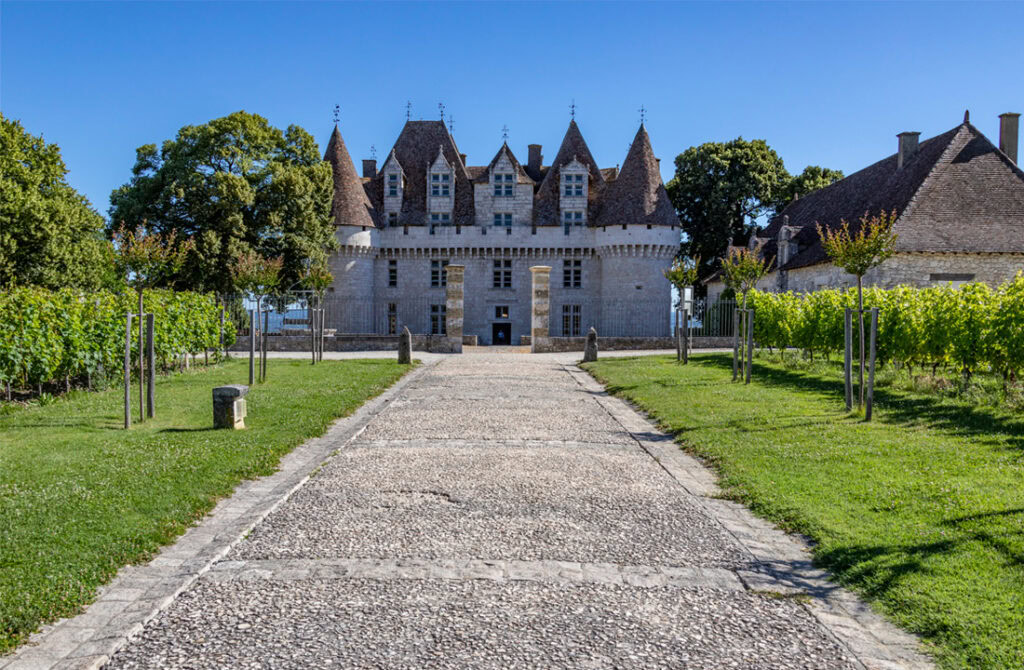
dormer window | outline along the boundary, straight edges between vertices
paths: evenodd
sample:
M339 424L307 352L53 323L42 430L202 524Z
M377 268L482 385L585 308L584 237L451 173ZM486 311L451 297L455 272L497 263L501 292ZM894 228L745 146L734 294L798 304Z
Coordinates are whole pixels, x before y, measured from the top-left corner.
M579 210L565 210L563 213L563 222L565 233L568 234L569 230L574 226L582 226L584 222L584 212Z
M515 175L511 173L494 173L494 196L499 197L510 197L514 196L514 191Z
M440 225L444 226L451 225L451 217L449 213L445 212L431 212L430 217L432 226Z
M436 197L446 197L450 196L450 181L451 177L449 173L431 173L431 196Z
M389 197L397 197L399 194L400 182L399 175L395 173L392 173L387 176L387 193Z
M512 227L513 213L494 213L493 225L497 227Z
M582 197L584 193L585 174L562 174L563 192L564 196L571 197Z

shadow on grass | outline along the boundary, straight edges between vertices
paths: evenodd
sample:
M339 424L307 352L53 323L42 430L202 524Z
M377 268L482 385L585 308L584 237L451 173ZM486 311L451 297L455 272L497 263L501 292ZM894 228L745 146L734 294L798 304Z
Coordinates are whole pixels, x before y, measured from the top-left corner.
M876 387L874 397L877 421L893 425L923 425L961 436L999 435L1008 446L1024 451L1024 421L1000 413L990 408L946 401L940 398L889 390ZM751 380L759 383L832 396L840 400L844 397L843 379L828 379L815 374L764 365L754 361ZM704 357L694 363L700 366L731 369L732 362L730 357L719 355Z
M217 430L216 428L212 427L206 427L202 428L168 428L162 429L157 432L161 433L183 433L206 432Z

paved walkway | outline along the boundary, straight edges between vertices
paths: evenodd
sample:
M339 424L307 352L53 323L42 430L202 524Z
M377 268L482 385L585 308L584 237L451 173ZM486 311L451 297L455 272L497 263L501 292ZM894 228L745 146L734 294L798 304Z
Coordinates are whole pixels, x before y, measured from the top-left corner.
M802 546L731 503L710 497L716 492L712 476L620 400L608 397L594 381L569 363L575 356L508 355L439 357L327 434L290 454L278 475L248 484L148 567L126 569L86 614L47 630L19 667L200 668L297 668L346 667L430 668L928 668L911 637L898 632L812 567Z

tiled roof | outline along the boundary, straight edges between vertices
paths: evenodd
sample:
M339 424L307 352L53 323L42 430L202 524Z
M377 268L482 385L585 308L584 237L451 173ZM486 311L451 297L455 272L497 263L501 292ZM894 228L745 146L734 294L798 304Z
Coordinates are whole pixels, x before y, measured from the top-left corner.
M966 122L942 134L923 141L901 170L894 154L835 183L791 203L759 236L770 238L764 249L765 255L774 256L777 233L788 217L788 225L799 228L794 237L799 251L782 269L798 268L828 261L819 239L815 224L835 229L846 219L854 233L859 227L859 218L865 214L896 211L897 252L1024 252L1024 173L973 126Z
M610 226L624 224L643 224L665 226L679 225L679 220L662 181L658 162L654 155L646 129L642 124L638 130L617 178L608 184L600 215L595 225Z
M423 225L427 222L426 201L428 169L438 155L439 147L448 163L452 165L455 170L453 224L470 225L474 223L473 191L470 175L463 162L453 139L443 121L407 121L392 150L405 174L403 205L399 217L399 224ZM383 201L384 173L379 173L368 185L369 196L379 206Z
M605 183L600 169L596 163L574 120L572 119L557 154L546 173L537 191L533 212L533 217L535 225L560 225L558 208L559 204L560 169L575 159L587 167L590 175L588 191L588 221L596 221L598 214L600 198L603 194Z
M364 189L363 183L357 172L337 126L335 126L325 152L324 160L330 162L332 166L334 189L331 212L335 225L350 225L371 227L375 226L374 209Z

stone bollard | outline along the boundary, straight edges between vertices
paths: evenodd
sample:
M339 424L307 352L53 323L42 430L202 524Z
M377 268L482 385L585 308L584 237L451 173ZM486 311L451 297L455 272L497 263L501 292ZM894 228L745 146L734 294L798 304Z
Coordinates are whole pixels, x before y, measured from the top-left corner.
M591 327L586 337L586 339L583 362L592 362L598 360L598 336L595 328Z
M411 364L412 360L412 336L407 326L403 326L402 332L399 337L398 352L398 364Z
M246 403L244 396L249 392L249 387L244 385L227 385L213 389L214 428L245 429L244 419L247 413Z

